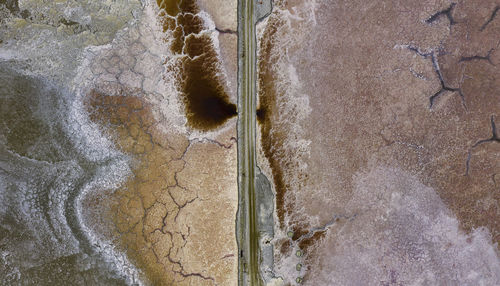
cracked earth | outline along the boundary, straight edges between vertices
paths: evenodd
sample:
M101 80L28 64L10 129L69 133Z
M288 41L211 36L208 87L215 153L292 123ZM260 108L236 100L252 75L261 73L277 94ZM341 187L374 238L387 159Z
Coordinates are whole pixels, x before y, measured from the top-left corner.
M219 158L228 156L227 152L235 152L234 139L229 139L228 146L215 140L194 139L189 140L184 136L167 136L158 131L158 123L151 117L151 106L134 96L104 96L94 92L90 95L89 108L93 120L108 127L109 133L114 135L122 151L133 156L132 178L112 194L117 202L112 206L113 220L117 227L117 234L124 251L145 270L151 282L158 285L202 285L225 284L233 278L234 270L233 264L227 261L234 262L234 242L229 234L233 232L233 218L229 215L217 212L217 209L232 210L229 214L234 215L234 195L221 192L217 186L232 183L233 175L224 174L224 169L235 166L216 163ZM210 181L210 176L219 176L217 185ZM194 159L205 163L201 165L194 163Z
M230 58L221 64L218 54L211 44L213 34L226 37L205 24L196 7L189 6L189 12L169 11L160 0L157 8L153 7L151 13L158 13L158 21L164 30L158 32L158 45L149 46L152 27L144 24L137 29L131 29L123 40L106 50L96 52L89 66L90 73L85 74L95 83L87 93L85 102L92 121L100 126L105 134L114 141L122 152L130 156L131 177L110 196L108 213L116 231L111 237L143 273L146 280L155 285L234 285L237 271L237 251L234 230L237 197L236 174L236 144L234 119L212 133L201 133L195 129L213 129L215 124L225 123L228 118L210 120L199 115L199 111L191 106L189 84L183 81L190 76L189 70L194 61L200 60L202 64L211 65L213 71L218 73L215 93L222 93L222 100L227 102L234 97L229 81L219 73L234 66ZM187 45L195 39L202 39L194 47L204 47L200 54L194 55ZM175 86L174 90L167 86L167 91L158 88L169 84ZM183 119L184 111L191 115L187 117L187 128ZM224 39L219 51L226 51L225 43ZM161 55L171 53L167 58Z

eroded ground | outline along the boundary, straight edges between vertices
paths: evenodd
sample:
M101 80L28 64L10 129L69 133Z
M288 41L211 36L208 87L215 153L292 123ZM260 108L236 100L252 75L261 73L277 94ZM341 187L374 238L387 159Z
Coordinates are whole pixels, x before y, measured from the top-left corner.
M500 270L497 244L500 240L498 174L500 170L498 137L499 83L498 64L500 60L498 34L500 25L496 15L499 3L492 1L350 1L275 1L275 9L269 19L260 25L259 84L260 91L261 151L259 163L274 182L280 234L276 237L276 270L287 282L311 285L393 285L450 283L456 285L499 284Z

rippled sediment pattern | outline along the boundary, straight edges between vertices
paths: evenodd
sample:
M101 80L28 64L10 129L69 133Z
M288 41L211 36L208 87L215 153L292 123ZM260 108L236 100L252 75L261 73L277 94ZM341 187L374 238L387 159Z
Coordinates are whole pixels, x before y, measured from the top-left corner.
M0 254L0 285L61 285L68 283L95 285L124 285L126 278L119 276L112 262L104 262L101 256L93 251L85 234L81 229L81 224L75 207L78 195L91 180L100 176L97 172L102 163L88 158L75 147L75 141L69 136L65 125L71 100L65 92L39 78L25 75L12 68L16 64L8 63L0 63Z
M158 0L157 3L161 10L160 14L163 24L163 30L173 37L169 39L173 55L183 55L180 64L180 71L179 78L185 106L188 123L191 127L202 130L208 130L216 128L237 114L236 105L230 102L221 80L220 69L216 52L214 48L210 34L204 31L204 21L199 14L200 10L194 0Z

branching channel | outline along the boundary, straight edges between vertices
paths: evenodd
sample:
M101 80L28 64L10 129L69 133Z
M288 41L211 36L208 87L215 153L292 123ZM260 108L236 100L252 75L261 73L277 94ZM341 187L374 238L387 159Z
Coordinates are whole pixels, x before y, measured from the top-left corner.
M440 70L438 61L436 56L435 51L427 52L422 52L419 48L412 46L408 46L409 50L426 59L430 58L433 65L433 68L440 82L441 88L436 93L429 97L430 104L429 108L432 109L435 101L440 95L447 91L456 93L460 96L463 106L467 111L467 107L465 102L465 98L461 88L455 88L448 86L445 82L442 74Z
M491 142L495 142L500 143L500 139L498 136L493 114L490 118L491 126L491 130L492 134L490 138L484 139L478 141L469 149L468 156L466 162L466 171L465 175L467 176L469 172L470 166L470 162L472 154L473 149L485 143Z

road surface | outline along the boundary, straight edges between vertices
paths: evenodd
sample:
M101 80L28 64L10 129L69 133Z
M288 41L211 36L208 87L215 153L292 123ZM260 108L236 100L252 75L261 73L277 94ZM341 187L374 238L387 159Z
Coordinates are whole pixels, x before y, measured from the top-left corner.
M254 5L256 0L239 0L238 7L238 43L239 67L238 76L239 86L238 145L239 198L239 209L237 227L239 254L239 285L263 285L259 270L259 255L260 257L258 222L256 206L255 184L256 164L255 139L256 129L256 57L255 12Z

